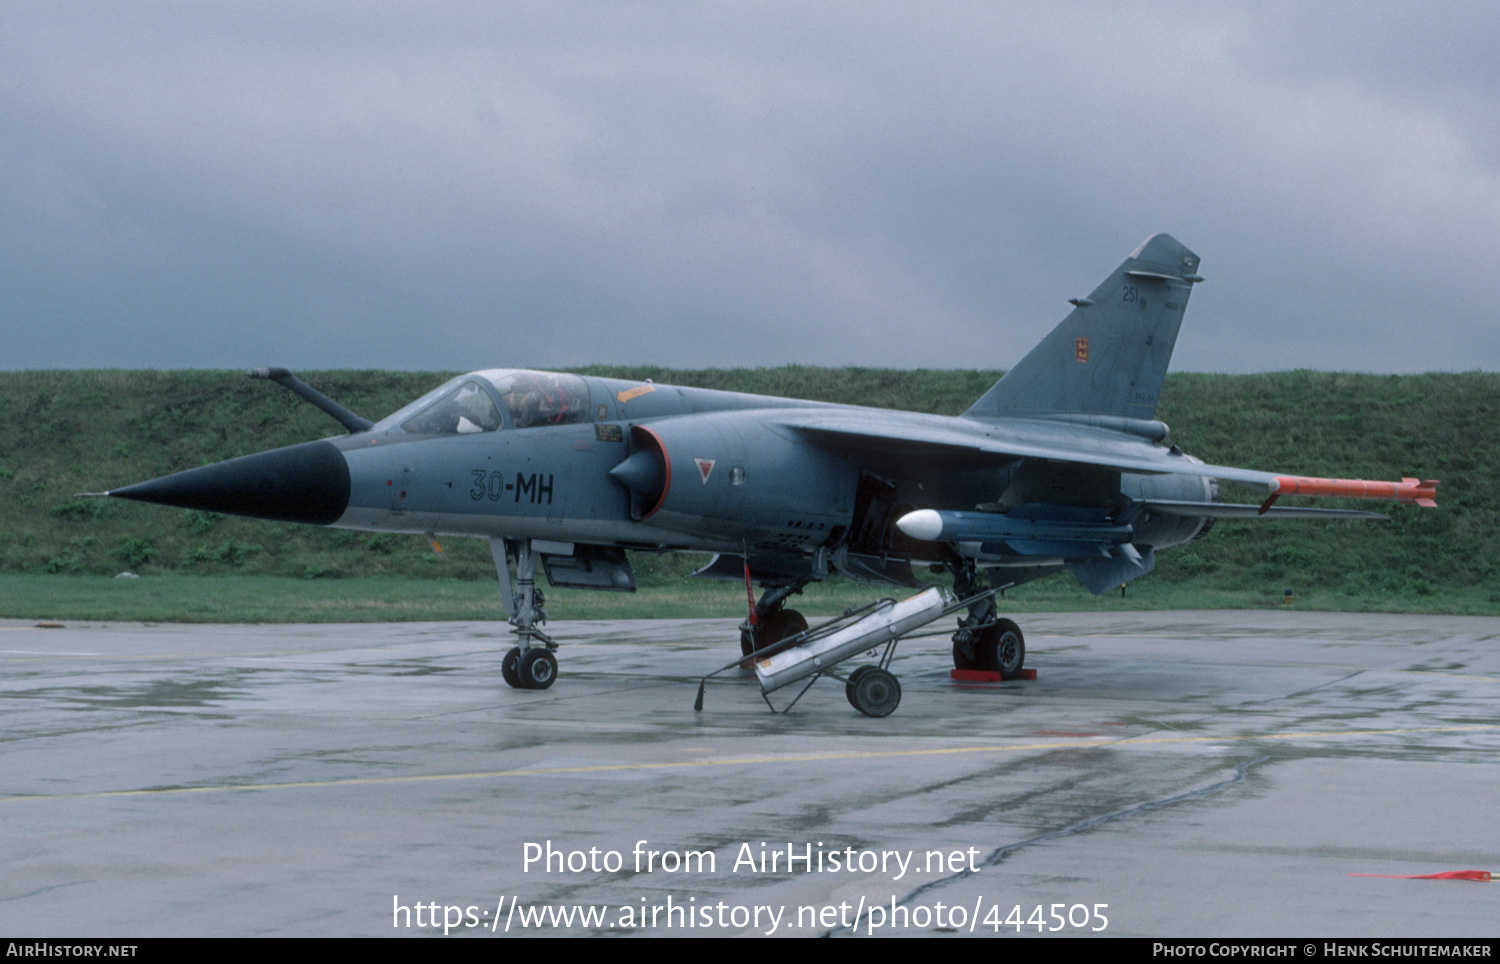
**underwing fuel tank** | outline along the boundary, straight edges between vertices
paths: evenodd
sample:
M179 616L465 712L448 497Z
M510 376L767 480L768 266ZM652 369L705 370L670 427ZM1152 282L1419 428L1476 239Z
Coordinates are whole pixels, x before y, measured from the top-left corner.
M910 512L897 519L896 526L908 536L919 541L982 545L986 552L999 554L1005 549L1023 556L1056 556L1067 559L1107 558L1117 554L1117 547L1139 546L1160 548L1188 543L1203 533L1211 522L1211 512L1170 514L1148 511L1116 511L1110 507L1028 503L1004 513L923 509ZM1194 503L1208 504L1218 502L1218 486L1214 479L1187 475L1121 473L1120 494L1130 503L1142 504L1147 510L1153 501L1168 500L1185 508Z
M1131 526L1100 522L1045 518L1019 518L1012 514L934 510L924 509L908 513L897 520L897 527L911 538L931 542L984 542L1018 540L1040 540L1113 544L1128 541L1132 533Z

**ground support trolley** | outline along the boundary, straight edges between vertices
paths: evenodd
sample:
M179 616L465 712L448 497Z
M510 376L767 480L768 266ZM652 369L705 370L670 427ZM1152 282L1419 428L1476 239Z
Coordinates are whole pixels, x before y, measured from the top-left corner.
M707 679L751 664L768 707L774 712L787 713L817 680L825 676L844 682L847 699L858 711L872 717L886 717L899 706L902 687L888 668L899 640L936 620L966 608L993 590L953 602L936 586L900 602L887 598L848 610L833 619L769 645L707 674L701 681L694 709L701 712ZM860 666L846 676L833 671L839 663L883 647L878 664ZM778 711L768 694L805 679L805 683L787 706Z

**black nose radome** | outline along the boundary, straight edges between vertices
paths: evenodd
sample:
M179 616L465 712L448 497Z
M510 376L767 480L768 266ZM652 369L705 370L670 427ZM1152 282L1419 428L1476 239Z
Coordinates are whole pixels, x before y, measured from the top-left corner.
M335 522L347 508L351 486L347 462L339 449L326 440L301 444L192 469L108 492L112 496L178 507L282 521L326 525Z

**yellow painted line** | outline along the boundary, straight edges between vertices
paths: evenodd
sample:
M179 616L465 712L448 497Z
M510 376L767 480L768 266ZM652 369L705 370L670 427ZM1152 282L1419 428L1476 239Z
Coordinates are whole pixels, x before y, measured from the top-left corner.
M1397 670L1388 672L1397 672L1451 678L1493 682L1500 681L1497 677L1485 675L1462 674L1439 671L1415 670Z
M712 767L741 767L867 759L882 759L1155 745L1252 742L1271 740L1299 740L1435 733L1486 732L1500 729L1500 723L1484 724L1228 736L1144 737L968 747L951 747L908 750L862 751L696 760L517 769L456 773L212 786L150 788L64 794L0 795L0 803L31 801L92 799L314 788L384 785L452 781Z

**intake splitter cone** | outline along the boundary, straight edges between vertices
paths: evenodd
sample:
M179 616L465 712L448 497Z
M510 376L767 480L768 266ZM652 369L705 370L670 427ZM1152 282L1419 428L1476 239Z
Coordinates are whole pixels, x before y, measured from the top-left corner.
M349 469L342 452L327 440L286 447L185 471L107 492L110 496L191 509L279 521L327 525L340 519L348 505L351 488Z

